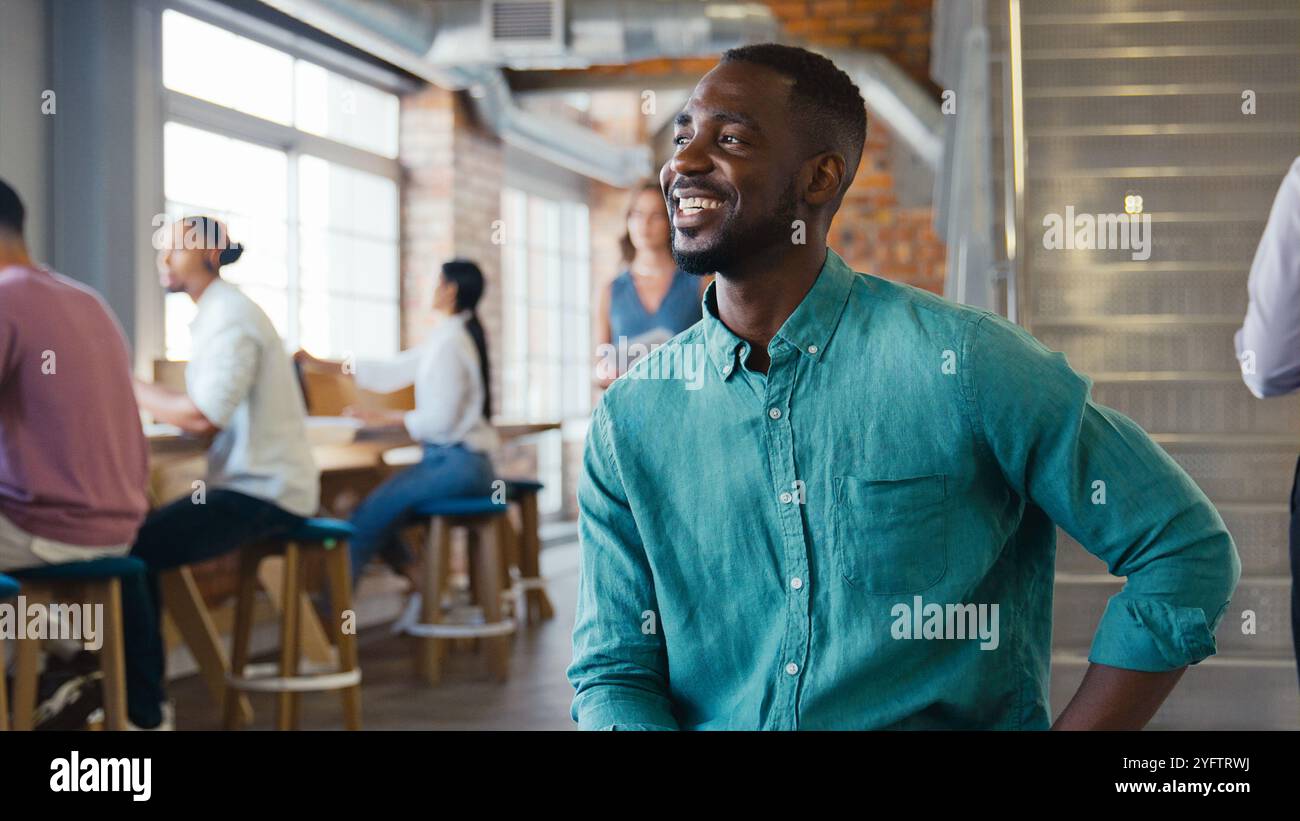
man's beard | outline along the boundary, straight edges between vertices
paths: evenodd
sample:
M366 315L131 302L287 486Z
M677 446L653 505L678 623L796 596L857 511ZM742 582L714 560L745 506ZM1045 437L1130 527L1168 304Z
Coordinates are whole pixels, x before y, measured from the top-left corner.
M692 275L729 274L748 258L765 251L781 238L790 236L796 216L795 182L793 178L780 198L775 210L768 218L748 227L735 226L736 213L732 210L718 229L715 242L709 247L691 251L680 251L675 240L672 249L673 258L680 269ZM678 228L673 227L673 237L676 241Z

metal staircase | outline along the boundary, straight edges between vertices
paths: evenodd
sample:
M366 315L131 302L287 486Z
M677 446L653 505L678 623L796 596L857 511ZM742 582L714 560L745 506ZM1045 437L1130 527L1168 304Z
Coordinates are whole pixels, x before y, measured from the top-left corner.
M1300 728L1300 699L1290 641L1287 535L1289 489L1300 444L1300 399L1257 400L1241 383L1231 337L1245 315L1247 274L1278 185L1300 150L1300 0L987 0L992 110L1009 110L1011 84L997 79L1016 67L1021 72L1023 107L1014 118L990 117L995 155L1010 169L1017 135L1023 146L1019 220L999 220L994 234L1018 229L1022 239L1001 271L1005 311L1094 380L1094 399L1134 418L1184 467L1217 506L1236 541L1243 563L1242 581L1217 634L1220 654L1190 669L1151 725L1162 728ZM1054 714L1063 709L1082 677L1092 636L1106 601L1123 584L1062 532L1056 584L1052 700ZM1046 250L1043 217L1050 213L1123 214L1126 196L1136 194L1151 217L1151 258L1136 261L1131 250ZM1016 203L1015 175L996 170L995 201ZM1017 5L1019 14L1019 55L1007 47ZM1242 614L1255 612L1257 633L1243 636ZM1253 92L1255 114L1243 113L1245 91Z

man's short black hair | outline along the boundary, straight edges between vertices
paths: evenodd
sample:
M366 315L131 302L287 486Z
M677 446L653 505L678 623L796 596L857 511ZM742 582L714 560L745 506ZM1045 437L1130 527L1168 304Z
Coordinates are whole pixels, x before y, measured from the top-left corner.
M721 62L744 62L767 67L793 80L790 97L791 104L794 108L792 120L802 125L809 150L814 153L832 149L842 154L847 163L845 189L854 177L862 155L867 128L865 104L860 91L848 75L826 57L800 47L771 43L762 43L732 48L723 53Z
M16 192L4 180L0 178L0 231L10 232L19 236L23 236L25 217L25 209L21 200Z

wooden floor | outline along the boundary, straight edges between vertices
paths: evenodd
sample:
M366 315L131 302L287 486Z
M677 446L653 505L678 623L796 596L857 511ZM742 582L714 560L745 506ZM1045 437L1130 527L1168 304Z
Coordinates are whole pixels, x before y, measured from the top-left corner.
M363 674L363 728L379 730L560 730L577 729L568 716L573 692L564 675L571 657L571 634L576 596L578 548L576 543L548 546L542 553L542 568L556 612L555 619L523 630L514 637L511 676L504 685L491 682L481 657L468 652L455 652L448 657L441 686L429 687L414 676L411 639L392 635L386 626L360 631L360 657ZM197 675L170 682L167 694L175 703L178 730L219 730L220 714ZM302 729L341 729L340 697L333 693L310 693L302 695ZM274 696L251 694L256 729L270 729L274 716Z

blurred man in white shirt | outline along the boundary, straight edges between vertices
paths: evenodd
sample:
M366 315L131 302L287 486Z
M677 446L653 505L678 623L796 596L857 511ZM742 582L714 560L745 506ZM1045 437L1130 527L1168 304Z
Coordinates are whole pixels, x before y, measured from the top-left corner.
M174 224L158 257L162 285L171 293L187 293L198 307L191 326L193 355L186 368L186 390L180 393L152 383L136 383L138 403L159 422L172 424L193 435L210 438L206 487L153 512L144 522L131 553L149 564L155 610L158 605L157 572L221 556L246 544L287 533L318 510L320 477L307 439L305 406L290 357L267 315L248 297L220 276L221 267L238 261L244 248L230 240L225 224L207 217L186 217ZM135 629L127 619L128 713L133 724L147 729L162 721L164 650L158 630Z

